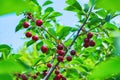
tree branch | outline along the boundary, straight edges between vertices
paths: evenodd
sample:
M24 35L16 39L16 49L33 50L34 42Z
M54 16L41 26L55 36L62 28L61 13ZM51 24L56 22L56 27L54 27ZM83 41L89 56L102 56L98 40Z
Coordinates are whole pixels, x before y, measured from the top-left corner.
M79 30L78 30L76 35L72 42L68 48L65 52L65 53L64 57L68 51L72 46L75 42L78 37L80 32L85 25L88 19L93 7L91 7L88 13L88 15L86 15L86 19L81 26ZM43 80L48 80L48 79L54 70L59 64L61 62L57 62L49 71L47 75L45 76Z

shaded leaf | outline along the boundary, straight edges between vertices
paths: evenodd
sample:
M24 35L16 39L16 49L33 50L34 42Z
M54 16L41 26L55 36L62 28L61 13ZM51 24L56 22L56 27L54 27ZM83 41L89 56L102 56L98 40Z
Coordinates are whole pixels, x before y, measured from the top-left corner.
M39 49L40 51L40 49L43 44L42 40L41 42L37 43L36 47L38 51Z
M35 41L31 40L27 42L26 45L28 47L32 45Z
M7 51L11 51L11 47L5 44L1 44L0 47L0 52Z
M47 1L49 0L45 1L43 5L41 6L46 6L53 3L52 1Z
M16 32L22 29L23 27L23 23L26 19L24 19L24 18L20 20L18 25L16 26L15 31Z

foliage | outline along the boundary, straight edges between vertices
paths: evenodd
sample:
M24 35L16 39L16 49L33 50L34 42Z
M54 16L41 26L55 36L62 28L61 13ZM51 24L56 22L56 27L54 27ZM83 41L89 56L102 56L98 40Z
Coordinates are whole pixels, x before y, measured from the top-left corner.
M24 44L24 47L21 49L16 53L12 53L12 49L9 45L3 44L0 45L0 53L1 51L2 55L0 58L0 79L5 80L17 80L18 78L22 78L23 80L23 75L27 75L28 80L32 80L34 78L37 80L43 79L46 80L51 80L57 76L59 76L54 74L53 70L59 70L63 77L62 78L66 77L67 80L108 80L106 79L112 80L119 79L120 70L119 51L120 43L119 28L116 24L112 22L112 19L119 15L119 11L120 11L119 7L120 1L116 0L117 1L109 0L89 0L89 3L82 6L80 5L79 1L75 0L66 0L66 2L67 6L63 9L67 11L73 12L75 13L77 18L78 18L78 21L74 27L63 25L57 22L57 17L63 16L61 15L63 14L59 12L54 10L54 8L49 5L54 3L50 0L46 0L43 4L39 4L37 0L17 0L11 0L7 2L7 0L1 0L0 3L4 3L0 6L1 7L0 11L0 15L7 14L12 12L16 12L17 15L25 14L23 15L25 16L21 19L16 27L15 31L17 32L26 28L25 34L25 38L26 40ZM45 65L49 63L53 66L51 68ZM71 49L72 50L76 51L75 52L74 56L71 52ZM30 34L26 34L26 32L30 32ZM58 51L63 50L63 53ZM84 39L89 38L88 41ZM63 55L59 58L57 57L61 55ZM69 55L69 59L68 59L64 59L67 58ZM18 74L22 75L19 77ZM26 22L26 24L22 23ZM64 58L62 61L62 57ZM14 3L16 1L15 5ZM37 76L37 78L34 77Z

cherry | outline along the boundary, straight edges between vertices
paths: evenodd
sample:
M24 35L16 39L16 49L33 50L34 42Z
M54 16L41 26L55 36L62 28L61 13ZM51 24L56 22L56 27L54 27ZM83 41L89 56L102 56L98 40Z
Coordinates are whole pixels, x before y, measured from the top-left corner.
M95 43L92 39L89 43L89 45L93 47L94 45L95 47Z
M58 56L57 60L60 62L63 62L64 57L62 56Z
M42 52L45 53L49 50L48 49L46 46L42 46L41 49Z
M62 74L57 74L56 77L57 79L61 79L62 78Z
M32 36L32 40L35 41L39 40L38 39L38 36Z
M55 80L61 80L56 77L56 76L52 79Z
M58 54L62 56L66 53L62 50L58 50Z
M86 43L90 42L89 41L89 38L85 38L84 41Z
M60 73L59 72L58 70L55 70L55 73L56 75Z
M26 34L25 34L27 38L33 37L31 36L33 35L29 32L26 32Z
M36 24L37 26L41 26L43 24L42 20L36 20Z
M67 61L71 61L72 59L72 57L70 56L68 56L66 57Z
M88 37L89 39L93 37L93 34L89 32L87 35L87 39Z
M28 28L29 27L29 23L27 22L23 22L23 26L24 28Z
M71 50L70 53L71 55L75 55L76 53L76 51L75 50Z
M63 49L63 45L62 44L58 44L57 48L58 50L62 50Z
M48 72L46 71L48 70L44 70L43 72L43 76L46 76Z
M88 43L84 43L84 45L82 45L86 48L90 46L89 45Z
M21 75L22 80L28 80L27 76L24 74Z
M35 79L37 78L37 75L33 75L32 78Z
M48 63L47 66L49 68L53 67L52 66L52 64Z
M64 77L62 77L62 80L66 80L66 78Z

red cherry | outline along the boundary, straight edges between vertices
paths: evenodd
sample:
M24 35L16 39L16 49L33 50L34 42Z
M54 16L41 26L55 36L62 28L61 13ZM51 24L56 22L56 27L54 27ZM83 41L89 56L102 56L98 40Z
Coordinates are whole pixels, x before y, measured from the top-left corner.
M84 45L82 45L86 48L90 46L89 45L88 43L84 43Z
M85 38L84 41L86 43L90 42L89 41L89 38Z
M52 66L52 64L48 63L47 66L49 68L53 67Z
M76 53L76 51L75 50L71 50L70 54L73 55L77 54Z
M29 27L29 23L27 22L23 22L23 26L24 28L28 28Z
M33 35L29 32L26 32L26 34L25 34L27 38L33 37L31 36Z
M61 80L56 77L56 76L52 79L55 80Z
M56 75L60 73L59 72L57 69L55 72Z
M87 35L87 38L92 38L93 36L93 34L89 32Z
M36 24L37 26L41 26L43 24L42 20L36 20Z
M46 71L48 70L44 70L43 72L43 76L46 76L48 72Z
M89 45L93 47L94 45L95 47L95 43L92 39L89 43Z
M58 56L57 60L60 62L63 62L64 57L62 56Z
M68 56L66 57L67 61L71 61L72 59L72 57L70 56Z
M66 53L62 50L58 50L58 54L62 56Z
M22 80L28 80L27 76L24 74L21 75Z
M38 36L32 36L32 40L35 41L39 40L38 39Z
M66 80L66 78L64 77L62 77L62 80Z
M57 79L61 79L62 78L62 74L57 74L56 77Z
M37 78L37 75L33 75L32 78L35 79Z
M49 50L48 49L46 46L42 46L41 49L42 52L45 53Z
M62 50L63 49L63 45L62 44L58 44L57 48L58 50Z

